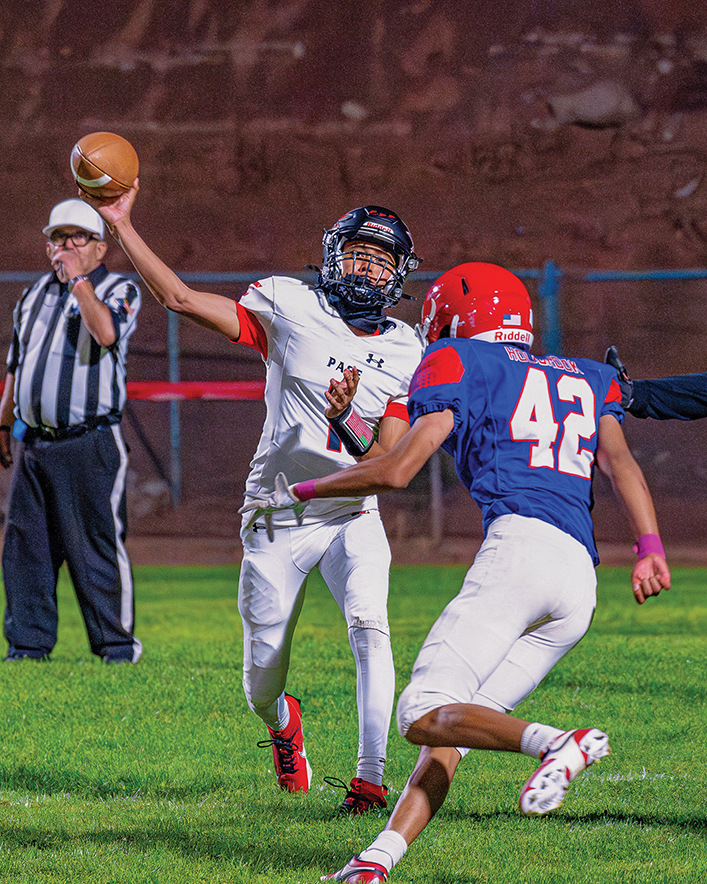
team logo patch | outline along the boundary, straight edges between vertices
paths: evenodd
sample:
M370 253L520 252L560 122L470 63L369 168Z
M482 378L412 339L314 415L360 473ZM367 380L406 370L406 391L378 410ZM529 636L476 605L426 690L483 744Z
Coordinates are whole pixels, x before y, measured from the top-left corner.
M132 317L135 312L135 308L131 306L131 305L127 298L124 297L117 300L116 303L118 309L123 309L129 317Z
M453 347L443 347L425 356L416 370L411 382L410 393L422 388L444 384L459 383L464 374L465 370L458 353Z

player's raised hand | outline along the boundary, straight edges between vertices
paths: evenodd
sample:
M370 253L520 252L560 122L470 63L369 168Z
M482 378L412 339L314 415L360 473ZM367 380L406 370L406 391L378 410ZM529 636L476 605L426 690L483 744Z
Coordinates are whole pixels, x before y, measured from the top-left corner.
M638 604L643 604L648 597L657 596L662 589L671 589L671 575L665 559L657 553L651 553L640 559L633 568L631 580L634 595Z
M345 368L342 380L331 379L329 389L325 392L325 396L329 404L326 408L324 413L326 418L330 419L338 417L346 410L353 399L357 389L360 378L360 373L355 366L351 369Z
M139 190L139 181L137 177L129 190L117 198L103 199L79 190L79 197L97 211L111 230L122 221L128 221Z

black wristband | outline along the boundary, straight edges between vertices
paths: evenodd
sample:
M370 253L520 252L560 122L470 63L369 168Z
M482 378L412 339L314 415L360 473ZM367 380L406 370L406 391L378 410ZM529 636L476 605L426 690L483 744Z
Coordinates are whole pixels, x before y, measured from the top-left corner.
M329 423L349 454L355 457L361 457L374 445L374 435L370 429L362 420L350 403L343 413L337 417L329 419Z
M0 425L0 430L9 431L7 432L12 432L12 427L8 425Z

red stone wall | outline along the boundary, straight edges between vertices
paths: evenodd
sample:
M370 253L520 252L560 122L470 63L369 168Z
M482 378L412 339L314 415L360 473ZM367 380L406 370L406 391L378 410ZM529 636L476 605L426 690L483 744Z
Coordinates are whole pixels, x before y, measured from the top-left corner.
M566 271L561 302L565 352L601 358L607 343L617 343L636 377L707 369L704 283L590 285L579 282L585 269L703 267L707 240L707 12L689 2L542 0L324 2L316 0L254 0L228 5L209 0L113 0L112 4L7 1L0 11L0 210L4 224L0 271L45 269L41 228L53 203L74 193L67 162L72 144L84 133L108 128L132 140L141 158L141 189L135 223L162 257L178 271L288 272L319 261L321 231L354 204L377 203L396 209L410 226L426 270L441 271L462 260L492 260L512 268L537 267L550 258ZM184 405L185 496L237 500L262 416L259 405ZM626 425L655 488L703 498L706 472L701 425L650 425L630 419ZM183 329L183 377L242 377L263 371L256 361L199 329ZM165 323L160 307L146 303L129 366L133 377L166 376ZM137 405L157 451L169 461L168 424L164 410ZM135 488L144 489L154 471L138 440L134 439ZM2 285L0 306L7 320L0 341L4 347L18 287ZM121 252L112 248L112 267L128 269ZM416 305L404 305L403 314L414 321Z

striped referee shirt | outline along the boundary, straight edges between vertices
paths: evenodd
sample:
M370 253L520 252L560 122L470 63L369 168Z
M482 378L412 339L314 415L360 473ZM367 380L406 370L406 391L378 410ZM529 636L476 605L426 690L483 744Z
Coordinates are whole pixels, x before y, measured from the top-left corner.
M136 327L136 320L141 304L140 291L131 280L110 272L101 264L88 275L98 298L111 310L117 340L108 348L102 348L91 336L82 321L78 301L52 272L44 275L35 284L24 291L14 310L13 319L13 338L7 357L8 371L15 375L15 414L30 427L64 428L79 425L94 417L105 417L118 422L126 401L126 359L129 339Z

